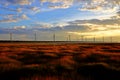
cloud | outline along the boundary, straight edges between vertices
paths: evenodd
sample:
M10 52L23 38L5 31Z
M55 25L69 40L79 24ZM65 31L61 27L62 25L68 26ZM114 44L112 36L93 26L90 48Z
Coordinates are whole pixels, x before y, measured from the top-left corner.
M68 8L72 5L74 0L42 0L39 2L43 3L47 2L52 3L47 7L50 8L55 9L64 8Z
M79 2L82 2L82 7L79 8L79 10L84 11L93 11L101 13L101 12L104 13L112 13L116 12L119 8L120 2L120 0L82 0Z
M69 5L61 4L63 5L50 5L49 8L56 9L63 8L64 9L69 8Z
M6 23L17 22L22 20L26 20L30 18L28 16L24 14L20 15L19 15L10 14L6 16L5 14L3 17L0 21L0 23Z
M111 25L107 24L109 25L104 25L100 24L102 25L98 24L84 23L86 24L82 24L80 25L88 27L89 31L105 31L110 30L119 29L119 25L117 24Z
M22 8L17 8L16 11L18 12L22 12Z
M120 0L105 0L108 2L112 3L116 5L116 4L119 5L120 4Z
M30 25L32 25L32 28L37 29L48 29L53 27L53 25L49 23L41 22L36 22Z
M11 11L18 12L18 14L21 13L29 12L25 14L32 14L30 13L35 14L41 12L39 11L44 11L44 8L48 11L52 9L52 10L55 9L64 9L69 8L73 6L75 6L79 7L79 10L84 11L94 11L96 14L96 12L101 13L101 12L104 13L109 13L111 14L116 13L119 8L120 2L120 0L0 0L0 6L1 4L0 8L7 11ZM36 4L36 2L40 2L38 3L43 5L29 5L32 4ZM8 7L11 6L13 7ZM45 3L47 4L44 4Z
M46 23L41 22L41 24L39 21L38 23L32 24L32 28L30 28L34 30L45 31L76 31L80 30L83 31L87 29L86 27L77 25L78 24L72 24L65 22L67 23L63 22L65 23L56 23L52 24Z
M49 2L53 3L57 3L63 1L61 0L40 0L41 3Z
M27 11L35 14L40 12L41 11L40 7L32 6L28 6L24 7L25 11L26 9Z
M29 34L33 33L33 30L29 29L27 29L27 26L23 25L21 26L15 26L7 28L3 27L5 28L0 28L1 33L0 31L0 33L3 34L9 34L10 32L14 34Z
M120 16L120 11L119 12L118 10L117 15Z
M115 14L117 15L115 15L110 18L115 20L116 19L120 19L120 11L119 11Z
M118 27L120 24L120 19L107 19L103 20L84 20L82 21L83 23L82 22L81 25L86 26L88 27L90 31L100 31L105 30L118 29ZM78 23L79 22L81 21L78 21ZM80 24L80 23L79 23L79 24Z
M5 0L9 3L7 4L15 4L24 5L28 5L32 3L34 1L32 0Z
M56 9L63 8L68 8L74 5L79 4L80 8L78 9L82 10L86 10L93 11L98 10L96 11L100 10L104 10L108 9L106 10L113 9L115 8L113 7L118 7L120 4L120 0L36 0L36 1L34 0L1 0L0 3L0 4L9 5L16 5L16 4L24 6L25 5L29 5L37 1L37 2L39 1L42 6L40 7L44 7L44 3L48 3L49 4L45 6L47 7L48 5L48 8ZM35 7L33 7L32 10L34 11L38 10L37 11L39 10Z
M55 23L54 26L58 26L62 28L64 28L64 26L67 26L70 25L66 22L63 22L59 23Z
M81 8L78 10L85 11L89 11L101 13L107 13L111 14L112 12L112 14L116 13L119 8L117 7L112 7L114 8L107 7L95 6L89 6L87 7L88 6Z
M68 32L68 34L82 35L87 38L93 38L94 35L96 38L100 38L104 36L105 37L109 37L113 36L111 37L116 36L120 36L120 29L114 29L114 30L100 31L86 32L74 32L76 31L72 32ZM111 34L111 32L112 32L112 33Z
M38 7L31 7L30 9L33 11L39 12L40 10L40 8Z
M79 20L71 21L68 23L73 24L86 24L87 23L101 25L101 24L104 25L112 25L116 24L120 25L120 19L105 19L101 20L97 19L92 19L90 20Z
M0 20L0 23L7 23L16 22L20 20L18 19L2 19L4 20Z
M87 33L91 32L95 32L100 31L100 32L105 31L118 30L120 27L119 28L120 24L120 19L105 19L101 20L97 19L94 19L90 20L77 20L64 23L49 24L45 23L36 24L35 26L35 24L32 26L34 30L45 31L59 31L70 32L68 31L75 32L73 31L78 32L89 32Z
M25 20L29 19L27 15L23 14L21 15L21 19Z
M76 31L80 32L79 31L83 32L87 32L100 31L115 30L120 28L119 25L120 27L120 18L116 18L114 19L110 18L108 19L100 19L102 20L98 19L83 20L78 20L66 22L63 22L51 24L47 23L39 22L32 24L31 28L35 30L46 31L66 31L64 32L71 31Z
M0 9L7 11L16 12L21 12L22 11L21 8L14 9L6 7L7 6L0 6Z
M28 27L24 26L14 26L14 29L17 30L26 29Z
M60 2L68 4L70 3L70 4L75 0L40 0L41 3L49 2L52 3L60 3Z
M97 11L99 13L103 12L111 14L114 13L117 15L111 17L111 19L97 20L99 19L85 20L79 20L68 22L67 25L62 25L65 23L61 24L61 23L58 25L52 25L53 26L57 27L55 28L60 27L60 28L57 29L61 29L61 26L64 30L65 29L72 28L73 25L73 27L77 27L81 26L79 27L86 26L87 28L91 28L86 25L87 24L92 24L90 25L96 27L100 27L96 29L102 29L100 30L105 29L99 26L111 25L120 24L120 19L119 21L120 15L119 17L120 13L118 10L119 10L120 0L36 0L36 1L34 0L1 0L0 2L1 6L0 4L0 9L7 10L5 11L18 12L14 15L7 15L6 17L4 16L0 16L2 17L0 21L1 22L17 22L23 20L27 20L29 19L28 15L32 12L36 13L40 12L43 7L45 7L55 9L65 8L65 9L70 7L74 5L81 8L78 8L82 11ZM41 25L41 28L51 28L51 26L51 25L45 24L43 24L39 23L41 24L36 24L36 26L40 28ZM37 1L40 1L41 4L42 2L42 5L38 6L33 5L29 5L35 2ZM3 4L6 3L8 5L6 6L1 4ZM79 4L80 2L80 5L75 5L78 4ZM94 31L95 29L94 27L94 29L92 28ZM2 2L4 1L4 3ZM44 4L45 3L47 4Z

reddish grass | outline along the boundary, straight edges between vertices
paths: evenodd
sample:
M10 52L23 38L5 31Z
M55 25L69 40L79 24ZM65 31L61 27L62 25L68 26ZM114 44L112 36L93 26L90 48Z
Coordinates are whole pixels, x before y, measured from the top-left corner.
M5 80L9 80L10 78L14 80L114 80L119 80L120 78L118 75L120 74L120 44L74 44L51 44L45 43L47 44L33 43L35 44L29 43L0 43L0 80L4 79ZM102 78L98 79L97 77L101 77L99 76L105 73L109 75L106 75ZM96 72L100 67L101 71ZM13 75L16 75L16 77L13 77ZM115 76L113 77L109 76L111 75ZM4 77L7 76L8 76L8 78Z

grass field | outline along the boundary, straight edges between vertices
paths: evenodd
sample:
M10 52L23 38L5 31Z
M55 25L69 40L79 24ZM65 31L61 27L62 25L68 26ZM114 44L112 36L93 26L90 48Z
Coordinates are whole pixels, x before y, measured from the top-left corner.
M26 43L18 42L20 43L9 42L3 43L5 42L1 42L0 45L0 80L120 80L120 44L118 43L52 43L54 42L50 43Z

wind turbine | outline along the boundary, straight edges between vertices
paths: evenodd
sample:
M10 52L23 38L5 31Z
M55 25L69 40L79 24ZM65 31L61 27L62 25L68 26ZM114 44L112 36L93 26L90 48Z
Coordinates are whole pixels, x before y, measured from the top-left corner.
M81 40L83 43L84 40L84 36L82 34L81 36Z
M13 39L13 35L12 32L8 33L10 34L10 41L14 40Z
M56 40L56 37L55 30L52 30L53 36L52 35L52 39L55 43Z
M53 41L56 41L56 36L54 32L53 37Z
M66 37L66 41L69 41L68 36Z
M9 39L11 42L13 39L13 34L11 30L15 30L13 29L12 29L8 28L10 29L5 29L3 30L8 31Z
M37 41L37 30L32 31L34 32L34 41Z
M93 41L95 44L96 40L95 35L94 34Z
M104 32L100 33L102 34L102 41L100 41L104 43L105 41L105 35L104 37L105 33Z
M68 35L68 40L71 41L71 35Z

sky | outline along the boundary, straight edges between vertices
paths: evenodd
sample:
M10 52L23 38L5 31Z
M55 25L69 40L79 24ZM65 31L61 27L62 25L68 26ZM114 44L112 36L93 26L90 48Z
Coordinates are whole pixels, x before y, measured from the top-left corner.
M72 36L71 37L71 40L81 40L82 36L84 37L84 40L89 41L93 40L95 37L97 41L102 41L102 40L104 36L105 41L107 42L111 41L111 39L116 42L120 42L120 0L0 0L0 40L9 40L10 38L10 33L12 33L13 40L34 40L35 38L35 33L37 37L37 40L42 41L54 40L53 39L53 34L55 34L56 38L56 40L63 41L69 40L68 39L68 35Z

